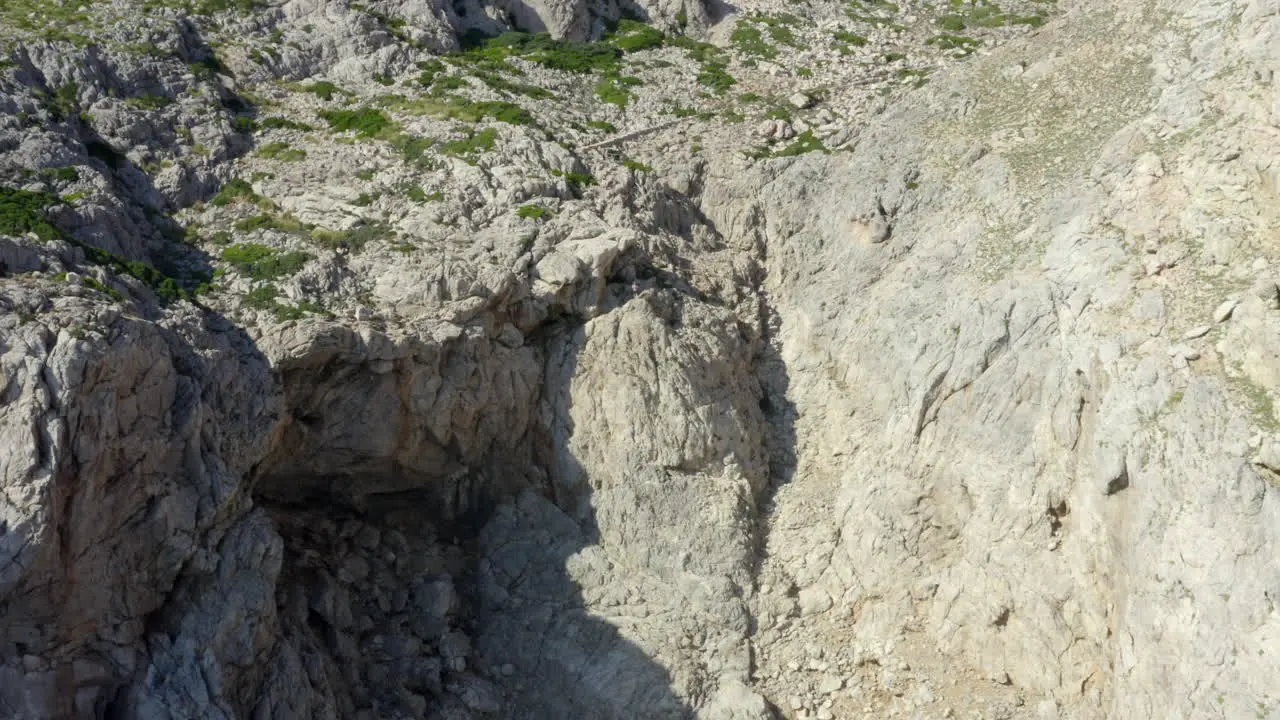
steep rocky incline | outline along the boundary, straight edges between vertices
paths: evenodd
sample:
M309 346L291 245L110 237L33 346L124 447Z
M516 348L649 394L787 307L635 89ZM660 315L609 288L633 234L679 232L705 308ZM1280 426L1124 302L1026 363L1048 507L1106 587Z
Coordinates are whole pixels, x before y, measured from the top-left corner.
M949 0L702 3L691 0L398 3L119 2L78 6L23 0L0 9L0 718L37 718L950 718L1280 717L1280 503L1280 204L1278 200L1280 13L1265 0Z

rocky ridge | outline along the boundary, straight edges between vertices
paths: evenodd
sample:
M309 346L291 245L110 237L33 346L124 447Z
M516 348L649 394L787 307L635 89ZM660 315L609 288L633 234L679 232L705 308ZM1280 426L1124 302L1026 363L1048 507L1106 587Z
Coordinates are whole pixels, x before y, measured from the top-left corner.
M0 10L0 304L0 434L0 715L16 717L703 717L1270 717L1278 714L1276 499L1280 449L1274 153L1278 15L1264 2L884 3L642 3L240 4L66 6L32 0Z

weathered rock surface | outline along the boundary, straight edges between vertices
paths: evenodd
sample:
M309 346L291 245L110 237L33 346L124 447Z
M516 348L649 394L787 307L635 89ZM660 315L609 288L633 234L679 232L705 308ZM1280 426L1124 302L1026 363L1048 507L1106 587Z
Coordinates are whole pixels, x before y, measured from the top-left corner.
M928 2L709 5L701 2L480 2L361 6L294 0L273 7L130 10L131 5L0 10L0 690L0 718L484 718L1279 717L1280 598L1280 326L1275 166L1280 18L1265 0L1075 0L1045 21L1033 3L970 7ZM618 66L594 73L534 54L449 55L465 32L542 31L570 40L598 39L624 14L689 38L611 54Z

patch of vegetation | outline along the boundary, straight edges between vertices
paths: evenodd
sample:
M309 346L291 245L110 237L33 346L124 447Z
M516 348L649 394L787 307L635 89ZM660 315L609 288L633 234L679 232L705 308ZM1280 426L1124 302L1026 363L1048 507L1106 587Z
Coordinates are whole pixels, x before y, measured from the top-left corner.
M434 146L436 141L431 138L419 138L400 134L391 140L392 145L402 154L406 161L423 169L434 169L434 164L427 155L427 151Z
M490 120L516 125L535 125L536 121L532 114L517 104L504 101L472 101L462 97L450 96L409 99L401 95L388 95L378 98L379 103L388 108L402 112L419 115L429 115L444 119L451 119L472 123Z
M170 105L173 101L169 98L162 95L145 94L127 98L123 102L135 108L145 110L156 110Z
M360 207L367 207L373 204L380 197L380 193L361 193L353 202L354 205Z
M1027 25L1037 28L1045 23L1045 17L1041 15L1019 16L1005 14L997 3L991 0L949 0L949 12L939 18L938 23L946 33L958 33L970 28L992 28L1007 25Z
M258 201L259 197L254 191L250 183L240 178L236 178L227 182L211 200L212 205L222 207L241 200L252 202Z
M230 73L222 62L215 56L211 56L188 64L188 68L196 78L203 80L211 80L218 75L229 75Z
M552 176L565 179L571 191L576 195L580 195L583 189L595 184L596 180L594 176L589 173L584 173L568 171L553 168L549 171Z
M330 230L323 228L315 228L311 230L311 238L323 246L332 249L346 249L354 253L360 252L369 242L385 239L392 235L390 227L385 223L374 221L355 226L345 231Z
M497 136L497 129L489 128L476 133L469 134L467 138L440 143L439 152L459 157L471 164L475 164L477 156L493 149Z
M262 3L257 0L203 0L194 7L194 14L201 15L212 15L222 12L233 11L243 14L248 14L263 7Z
M624 167L635 172L649 173L653 172L653 167L645 163L626 158L623 162Z
M416 203L423 204L427 201L427 195L423 189L417 185L407 185L402 188L403 194L410 200Z
M928 70L908 68L902 68L897 71L896 76L899 80L905 83L909 82L913 87L918 88L924 86L928 81Z
M316 81L302 88L305 92L310 92L325 101L331 101L335 93L349 94L330 81Z
M309 132L315 128L308 124L291 120L283 117L268 117L259 121L259 126L263 129L288 129Z
M254 280L265 281L296 274L313 257L305 252L297 251L280 252L270 247L256 243L240 243L224 249L221 255L222 260L230 265L238 272Z
M602 102L626 108L632 96L629 88L642 85L642 81L638 77L626 76L615 73L609 73L595 85L594 90L595 94Z
M550 215L550 210L542 206L534 204L527 204L518 208L516 213L518 217L527 219L540 220Z
M806 131L797 136L792 144L774 153L774 157L792 157L811 152L820 152L827 153L828 151L823 142L810 131Z
M617 132L617 127L608 121L596 120L585 122L586 127L602 131L603 132L612 134Z
M394 123L377 108L361 107L350 110L328 110L318 113L328 123L331 129L337 132L354 131L360 137L372 138L378 137L394 127Z
M65 238L65 234L49 221L46 213L47 209L62 202L57 196L47 193L38 193L0 186L0 234L15 236L22 236L33 232L40 240L49 241Z
M621 19L613 32L605 39L624 53L631 53L660 47L664 44L665 36L662 32L643 23L628 19Z
M417 80L418 83L424 87L430 87L434 82L437 75L446 71L447 67L441 60L433 58L433 59L418 62L417 66L421 72Z
M775 59L778 54L777 48L763 37L767 33L773 42L794 47L801 47L791 28L801 23L799 17L786 13L772 14L752 14L740 19L730 36L730 43L745 55L763 59Z
M287 233L295 233L304 229L303 223L290 216L281 216L270 214L262 214L239 220L234 223L233 228L239 232L246 233L258 230L274 230Z
M260 157L270 160L277 160L283 162L295 162L300 161L306 158L307 154L304 150L292 148L288 142L274 142L261 147L256 154Z
M932 37L925 41L927 45L934 45L943 50L955 50L964 55L972 54L981 44L980 41L970 37L947 34L940 34Z

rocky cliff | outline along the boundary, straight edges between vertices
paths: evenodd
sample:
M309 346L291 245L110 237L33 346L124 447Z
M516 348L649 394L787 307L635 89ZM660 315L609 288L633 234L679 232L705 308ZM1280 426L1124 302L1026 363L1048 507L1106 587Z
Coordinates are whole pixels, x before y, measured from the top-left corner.
M567 2L228 1L85 4L16 0L0 10L0 718L703 718L1280 718L1280 412L1280 168L1280 14L1269 0L888 0Z

